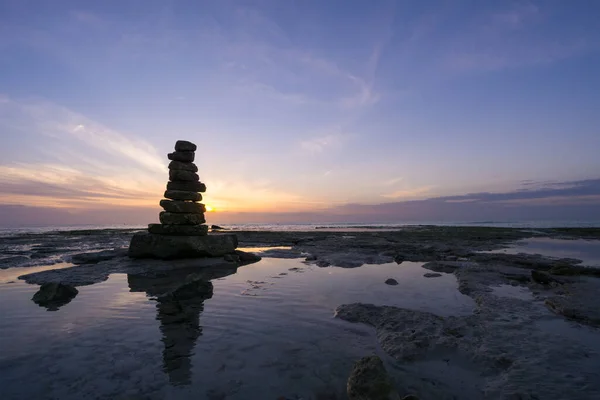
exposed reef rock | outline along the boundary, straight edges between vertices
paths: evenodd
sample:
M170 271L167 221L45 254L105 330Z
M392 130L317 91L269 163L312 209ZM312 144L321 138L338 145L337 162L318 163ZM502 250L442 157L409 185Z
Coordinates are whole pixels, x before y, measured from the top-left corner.
M347 383L347 392L349 400L401 400L393 385L392 381L388 375L381 359L376 356L368 356L357 361L354 366Z
M149 233L140 233L133 236L129 250L129 256L133 258L155 258L165 260L183 258L208 257L220 257L234 252L237 246L237 239L235 235L219 235L217 234L205 236L174 236Z

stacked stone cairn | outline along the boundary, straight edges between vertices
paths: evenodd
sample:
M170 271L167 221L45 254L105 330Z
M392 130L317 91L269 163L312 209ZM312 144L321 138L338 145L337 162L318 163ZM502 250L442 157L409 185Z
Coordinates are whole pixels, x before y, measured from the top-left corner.
M175 151L167 155L170 161L169 168L169 181L164 195L166 199L160 200L160 206L165 210L159 213L160 224L149 224L148 232L138 233L133 236L129 250L129 256L133 258L149 258L168 259L223 256L234 252L237 245L237 239L235 235L229 234L214 234L208 235L208 227L205 223L205 206L201 203L202 195L206 190L206 185L201 182L197 173L198 169L194 162L197 146L191 142L180 140L175 143Z

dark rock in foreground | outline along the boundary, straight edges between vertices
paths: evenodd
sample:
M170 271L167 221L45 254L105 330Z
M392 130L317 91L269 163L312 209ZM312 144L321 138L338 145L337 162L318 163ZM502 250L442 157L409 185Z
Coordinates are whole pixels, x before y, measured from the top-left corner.
M44 283L34 295L32 299L34 302L40 306L45 307L50 311L56 311L60 307L70 302L78 294L78 290L74 287L58 283Z
M164 211L159 214L159 219L161 224L168 225L195 225L204 224L205 220L204 214L184 213L173 213Z
M183 201L202 201L202 195L194 191L174 190L165 190L164 197L168 199Z
M423 276L427 278L431 278L440 277L443 275L439 273L425 273Z
M398 394L394 388L391 380L388 376L382 361L378 356L370 356L363 358L356 362L347 383L347 392L349 400L399 400L400 398Z
M390 278L386 280L385 283L389 285L398 285L398 284L397 280L393 279L394 278Z
M206 192L206 184L199 182L167 182L167 190L183 191L190 192Z
M168 153L168 159L173 161L188 162L193 162L195 157L195 153L191 151L176 151L172 153Z
M234 253L237 246L237 236L224 234L203 236L173 236L141 232L134 235L129 248L129 257L134 258L179 259L185 258L208 257L221 257L227 254Z
M148 232L154 234L162 235L179 236L206 236L208 233L208 227L205 225L173 225L153 224L149 224L148 228Z
M164 200L164 199L160 201L160 206L166 211L173 213L184 213L203 214L206 210L205 205L201 203L197 203L181 201Z

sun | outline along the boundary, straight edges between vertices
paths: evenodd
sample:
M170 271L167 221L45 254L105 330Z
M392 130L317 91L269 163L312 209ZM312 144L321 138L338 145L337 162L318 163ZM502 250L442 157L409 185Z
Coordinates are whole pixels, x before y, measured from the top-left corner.
M214 211L214 208L213 207L209 205L205 205L206 212L210 212Z

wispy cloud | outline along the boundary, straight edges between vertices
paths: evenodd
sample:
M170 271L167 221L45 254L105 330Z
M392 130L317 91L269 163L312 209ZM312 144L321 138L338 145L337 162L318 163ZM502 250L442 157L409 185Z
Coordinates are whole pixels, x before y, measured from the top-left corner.
M345 137L342 133L332 133L323 136L315 137L305 140L300 142L301 149L309 153L314 154L322 153L326 150L338 147L342 144Z
M430 193L433 188L432 186L423 186L421 187L413 188L409 189L397 190L393 192L381 195L382 197L392 199L404 199L411 198L422 197L427 194Z

